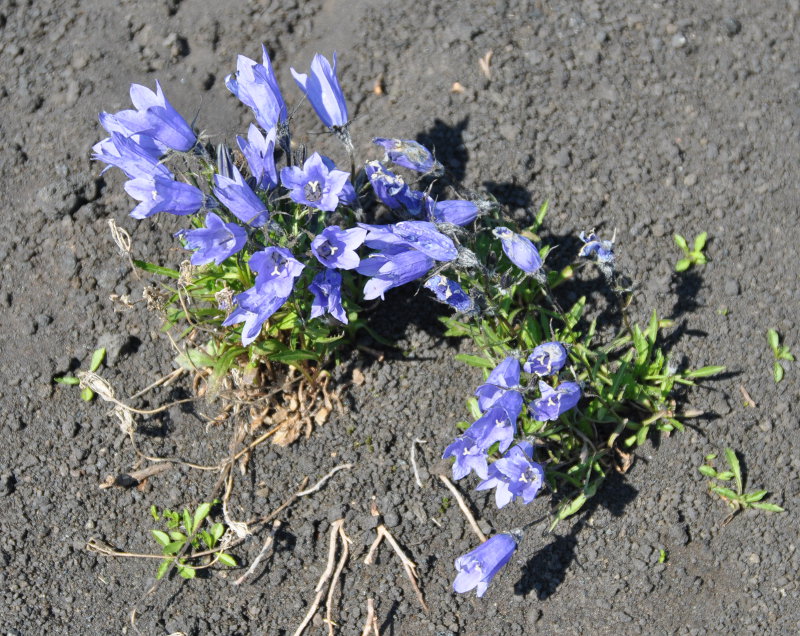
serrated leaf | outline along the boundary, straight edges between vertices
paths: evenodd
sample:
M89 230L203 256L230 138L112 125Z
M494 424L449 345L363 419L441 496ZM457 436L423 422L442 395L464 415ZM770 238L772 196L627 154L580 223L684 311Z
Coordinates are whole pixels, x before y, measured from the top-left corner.
M777 360L774 364L773 373L774 381L777 383L781 382L784 376L784 370L781 364Z
M170 559L163 559L160 564L156 576L158 580L162 579L170 567L172 560Z
M779 336L776 330L770 328L767 332L767 337L769 345L773 351L777 351L779 346Z
M726 459L732 470L736 484L737 491L740 495L743 491L743 483L740 465L738 458L734 450L726 447L724 451Z
M211 508L211 503L201 503L195 511L192 523L192 527L195 529L199 528L210 512Z
M712 466L706 465L698 467L698 471L705 476L710 478L714 478L717 476L717 472Z
M218 553L218 561L224 565L230 567L237 567L237 562L234 557L226 553Z
M694 252L701 252L704 248L706 244L708 233L704 231L695 238L694 243Z
M691 265L691 260L687 259L681 259L676 262L675 271L680 273L688 270Z
M688 245L686 239L682 236L678 234L673 234L674 241L677 246L681 249L688 252Z
M170 538L165 532L157 530L152 530L151 532L156 541L163 547L166 547L170 542Z
M81 382L77 377L71 376L65 376L53 378L54 382L61 384L68 385L77 385Z
M467 354L457 354L454 359L474 367L483 368L492 368L496 365L491 361L479 356Z
M770 503L766 502L762 502L758 503L753 503L751 507L769 511L776 512L785 512L785 509L775 504Z
M97 371L102 363L106 355L106 348L99 348L93 352L90 364L89 370L93 373Z

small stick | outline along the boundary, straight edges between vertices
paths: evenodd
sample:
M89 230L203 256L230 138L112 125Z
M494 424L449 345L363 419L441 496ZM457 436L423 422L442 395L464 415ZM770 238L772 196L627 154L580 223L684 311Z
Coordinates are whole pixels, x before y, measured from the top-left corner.
M296 493L294 497L300 497L308 495L320 490L325 483L338 471L352 468L353 464L349 463L337 466L334 468L327 474L316 484L312 487L306 490Z
M367 598L367 615L363 630L362 631L361 636L369 636L371 631L376 636L380 636L377 620L375 613L374 602L373 598Z
M339 533L342 543L342 552L330 585L326 601L326 622L328 626L329 636L334 636L333 626L334 622L331 617L332 613L333 597L336 586L349 555L349 544L351 541L344 532L343 526L339 526Z
M271 532L265 541L259 553L251 565L245 573L232 584L236 585L240 585L247 577L253 573L260 562L273 545L275 536L282 522L278 520L273 522L272 532Z
M324 593L321 589L332 573L334 568L335 556L337 540L339 529L345 520L341 519L332 523L329 545L328 559L326 568L319 580L315 590L317 594L310 608L303 621L294 633L294 636L301 636L305 629L312 619L318 608L320 602Z
M163 376L139 391L128 398L129 401L141 396L152 389L162 385L167 385L186 371L182 366L167 375Z
M449 479L444 475L439 474L440 478L456 499L460 509L467 519L472 529L479 538L481 542L485 542L487 538L478 526L476 520L467 506L461 495Z
M415 438L412 442L410 454L410 457L416 483L417 483L418 487L423 488L423 485L420 479L418 469L416 462L416 445L426 443L426 441L418 438Z
M757 404L756 403L749 394L743 385L739 385L740 392L741 392L745 401L745 406L749 406L752 408L756 408Z

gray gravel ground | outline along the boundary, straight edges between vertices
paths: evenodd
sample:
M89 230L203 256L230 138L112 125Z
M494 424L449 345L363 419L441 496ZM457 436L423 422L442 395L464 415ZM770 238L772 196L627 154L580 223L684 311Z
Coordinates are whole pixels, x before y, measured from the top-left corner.
M800 354L795 318L800 299L796 250L800 141L798 1L751 2L435 2L142 0L134 2L5 0L0 4L0 192L2 198L0 388L0 626L5 634L126 634L128 613L153 580L155 562L99 557L83 549L93 536L134 552L153 551L148 507L195 505L208 495L214 476L178 468L151 480L147 491L97 488L104 476L130 470L136 456L104 407L50 381L86 360L99 341L109 345L113 358L103 374L126 396L170 370L172 354L155 317L142 310L115 312L108 295L142 292L108 235L109 216L131 231L138 254L174 265L181 256L170 238L176 219L133 222L120 177L88 162L91 145L102 136L95 115L126 107L129 82L161 83L172 102L213 138L230 141L245 129L250 116L223 87L238 52L257 57L262 40L269 46L287 99L300 103L288 67L306 68L314 52L337 52L362 156L372 135L407 137L431 143L463 186L495 193L519 219L549 198L546 242L568 245L577 231L595 226L617 232L622 266L639 286L636 311L641 319L653 308L677 320L672 359L687 365L725 364L731 373L690 393L691 405L708 413L693 430L643 446L630 473L610 481L586 513L547 536L535 528L483 599L452 593L453 559L476 543L455 505L441 511L446 492L433 474L479 375L451 361L460 344L442 341L431 302L397 291L376 317L405 354L380 364L366 360L364 385L346 391L349 410L289 449L259 448L235 492L232 511L238 519L263 514L277 507L305 475L315 481L339 462L355 462L325 489L290 508L265 574L238 588L222 573L190 583L170 579L140 607L139 629L146 634L291 634L304 614L325 562L330 522L343 515L354 549L334 611L343 634L361 633L368 597L375 597L383 634L672 633L797 633L800 629L796 512L800 506L799 369L791 364L781 385L773 382L765 331L772 326ZM751 488L766 488L788 514L744 513L722 527L727 511L696 470L705 452L740 449ZM193 413L176 408L144 422L140 444L149 452L214 463L225 454L228 430L207 430ZM362 564L376 521L368 514L373 496L392 530L416 561L431 613L425 615L386 546L376 567ZM506 530L548 513L547 500L496 511L485 493L467 492L489 526ZM708 230L710 264L686 276L675 276L673 232L691 236ZM299 109L293 126L316 147L338 152L305 105ZM428 440L419 452L424 488L415 486L408 451L415 436ZM182 397L185 387L154 394L142 407ZM248 564L259 550L259 537L233 553ZM740 385L756 400L757 408L744 407ZM489 79L478 63L491 50ZM371 90L381 76L385 95Z

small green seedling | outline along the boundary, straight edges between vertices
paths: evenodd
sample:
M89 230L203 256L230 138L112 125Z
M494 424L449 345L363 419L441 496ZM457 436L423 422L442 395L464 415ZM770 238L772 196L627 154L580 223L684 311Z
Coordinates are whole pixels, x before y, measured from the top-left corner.
M685 238L678 234L674 234L674 240L684 253L684 257L677 261L675 268L675 272L684 272L694 265L703 265L707 263L707 257L703 252L707 239L707 232L701 232L694 240L693 248L690 249Z
M94 351L91 360L89 369L91 373L96 373L106 356L106 348L99 348ZM70 375L53 378L56 383L67 385L79 385L80 381L78 377ZM81 398L85 401L91 401L94 397L95 393L88 387L84 387L81 391Z
M175 558L183 549L187 541L191 541L192 554L181 557L176 566L179 575L186 579L193 579L200 567L205 568L217 562L229 567L236 567L236 559L218 547L219 541L225 532L224 523L212 523L208 529L200 529L206 520L213 506L219 503L219 499L213 502L200 504L192 515L185 507L181 515L175 511L164 509L160 513L155 505L151 506L150 512L156 522L162 519L168 532L152 529L152 535L162 548L162 554L166 557L160 564L155 578L160 579L167 573ZM210 562L202 566L187 566L187 560L194 560L203 556L214 557Z
M714 453L706 455L704 464L698 468L699 472L710 479L718 480L717 483L709 482L708 486L710 491L718 495L732 507L733 511L722 523L727 523L740 511L749 508L753 508L776 512L784 512L783 508L775 504L761 501L768 494L767 490L760 490L749 493L744 492L745 487L738 458L735 451L727 447L724 452L730 470L718 472L712 465L713 460L718 456ZM735 485L735 490L721 485L718 482L728 482L733 481Z
M788 348L780 344L780 337L776 330L770 328L767 332L767 337L769 345L773 352L775 359L773 369L773 376L776 383L778 383L783 379L784 371L781 361L794 362L795 358Z

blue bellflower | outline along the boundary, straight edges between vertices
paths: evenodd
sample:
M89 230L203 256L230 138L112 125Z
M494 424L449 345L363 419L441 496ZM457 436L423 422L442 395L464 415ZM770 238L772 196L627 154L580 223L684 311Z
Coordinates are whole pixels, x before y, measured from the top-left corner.
M382 138L374 138L372 142L383 147L386 152L386 158L396 164L421 173L432 173L437 176L443 173L443 166L437 162L429 150L414 140L406 140Z
M504 227L498 227L493 229L493 234L501 240L503 250L513 264L526 273L532 274L538 271L542 265L542 260L537 249L530 240L520 235L513 232L508 228Z
M123 129L116 131L128 135L139 133L148 135L168 147L178 151L188 151L196 144L196 136L191 127L173 107L165 97L158 81L156 81L156 93L141 85L132 84L130 91L131 101L137 110L122 110L112 116L114 123L105 114L100 118L105 127L107 120L111 126L119 126Z
M277 132L275 128L270 129L265 137L254 124L250 124L247 139L237 135L237 142L240 149L246 159L257 188L268 190L275 188L278 184L278 176L274 156Z
M475 306L474 302L458 283L441 275L437 275L432 277L425 282L424 287L432 291L440 302L447 304L454 308L461 313L470 313L475 310Z
M401 247L374 254L362 259L356 270L360 274L371 277L364 286L364 300L371 300L379 297L383 300L385 292L392 288L400 286L422 277L433 268L435 261L423 253L413 249L406 249Z
M555 374L565 365L567 358L567 354L566 350L562 344L558 342L546 342L537 346L528 358L523 367L525 372L542 376L547 376Z
M285 302L289 296L283 297L275 293L274 289L267 287L260 290L255 286L233 297L237 306L221 325L229 326L243 322L242 335L242 346L249 346L259 335L264 322L270 318Z
M315 276L308 288L314 296L312 303L311 318L320 317L327 313L343 324L348 324L347 315L343 307L341 293L342 275L331 269L326 269Z
M234 254L238 253L247 242L247 231L236 223L224 223L222 219L212 212L206 214L205 228L201 228L179 232L186 239L186 248L195 251L191 258L191 263L197 266L204 265L213 261L218 265Z
M367 176L378 199L390 208L396 210L413 204L413 200L409 194L409 188L403 179L386 168L379 161L370 161L365 164L365 171Z
M111 136L94 145L92 159L102 161L108 165L103 169L103 173L113 166L119 168L131 179L146 178L157 176L171 179L172 175L165 165L161 164L159 160L161 153L151 138L145 135L134 135L129 137L114 131Z
M295 281L300 275L305 266L297 260L287 248L277 247L268 247L251 256L248 264L251 269L257 273L255 285L258 289L274 289L277 295L287 298L291 294Z
M458 573L453 584L454 590L458 593L464 593L476 588L477 597L482 597L485 593L491 580L511 558L517 546L516 542L510 534L502 533L493 536L473 550L455 559L455 567Z
M579 384L572 382L563 382L555 388L540 380L539 385L541 397L533 401L529 408L531 416L538 421L556 420L560 415L576 406L581 399L581 390Z
M499 443L499 452L505 452L513 441L516 431L516 419L511 420L504 407L496 405L488 409L484 415L473 423L464 433L475 440L476 445L482 450L486 451L495 443Z
M533 446L528 442L523 441L508 451L504 457L491 464L488 471L489 477L478 485L475 489L480 491L495 488L495 500L498 508L502 508L516 497L521 497L524 503L528 504L532 502L544 484L544 468L539 464L532 461L533 453Z
M202 191L192 185L158 175L153 177L133 179L125 183L124 188L129 195L140 202L129 215L135 218L140 219L147 218L157 213L162 212L177 215L188 215L196 213L204 205L206 198Z
M593 230L587 237L584 232L580 233L579 238L584 243L579 252L580 257L590 258L593 256L599 263L612 264L615 259L613 248L613 238L611 241L599 239Z
M319 262L328 268L335 269L350 270L358 267L361 260L356 251L363 243L367 234L367 230L359 227L344 230L337 226L329 226L313 239L311 246L312 252Z
M426 207L429 220L439 223L447 223L459 226L465 226L471 223L478 217L479 211L478 207L474 202L463 200L456 200L434 201L428 197L428 202Z
M490 407L509 390L519 386L520 376L520 366L518 361L513 357L509 356L502 361L490 374L485 382L474 392L478 398L480 411L485 411Z
M231 177L220 174L214 174L214 185L213 192L217 199L231 211L241 221L254 227L259 227L265 224L269 218L269 213L264 203L245 181L235 165L230 164Z
M349 178L349 173L334 169L332 161L314 152L305 162L302 168L296 166L284 167L281 172L281 182L290 192L290 198L296 202L323 211L330 212L336 209L340 201L340 197Z
M455 459L452 470L453 479L457 481L465 477L473 471L482 479L488 478L488 464L486 451L479 446L476 440L472 436L465 433L460 436L446 448L443 455L443 460L451 457Z
M392 233L407 247L418 250L436 261L447 262L454 260L458 255L458 250L451 239L437 230L434 224L423 221L404 221L390 226Z
M336 75L337 53L333 53L333 67L322 54L315 54L311 64L310 75L297 73L292 67L291 72L301 90L306 96L323 124L329 128L342 128L348 123L348 115L346 103Z
M242 55L237 56L237 72L224 78L227 87L240 101L253 110L256 120L266 130L270 130L280 122L285 122L287 118L287 110L265 46L262 43L262 65Z

